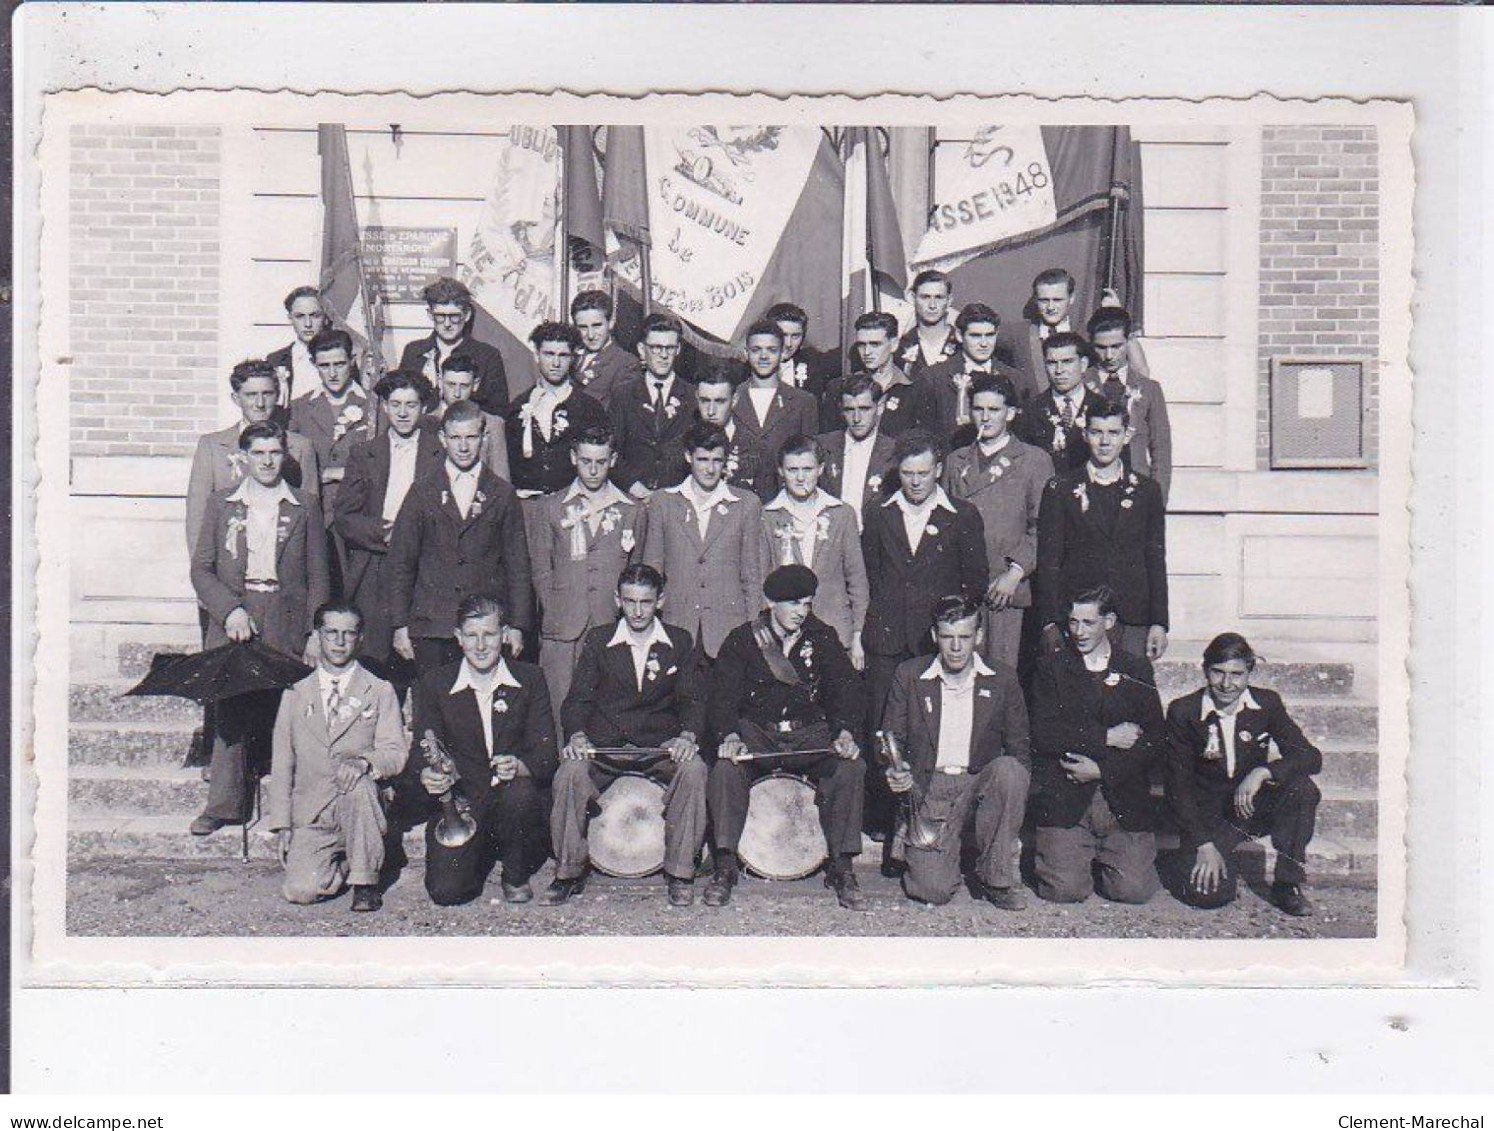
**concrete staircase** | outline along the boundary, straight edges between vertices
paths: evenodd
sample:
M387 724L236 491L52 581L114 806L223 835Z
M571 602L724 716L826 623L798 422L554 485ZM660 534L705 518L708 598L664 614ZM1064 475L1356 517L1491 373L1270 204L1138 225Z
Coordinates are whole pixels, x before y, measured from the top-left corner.
M72 685L69 693L69 854L76 862L95 856L166 858L235 858L242 849L238 829L225 829L207 838L190 837L186 829L205 801L206 787L199 769L181 765L202 712L194 703L170 698L127 698L122 694L143 676L154 648L122 647L117 677ZM1258 669L1256 683L1281 691L1298 723L1324 753L1324 770L1317 780L1324 796L1309 862L1311 876L1359 882L1373 881L1376 867L1378 721L1375 701L1361 691L1351 664L1302 660L1276 662ZM1197 661L1167 659L1156 667L1164 703L1200 685L1201 673ZM269 839L250 831L251 856L268 860L274 855ZM424 842L418 829L404 838L410 859L423 858ZM1202 647L1174 645L1173 655L1198 656ZM1269 845L1256 848L1270 867ZM1163 847L1176 845L1176 838L1163 835ZM1291 654L1274 648L1269 654Z

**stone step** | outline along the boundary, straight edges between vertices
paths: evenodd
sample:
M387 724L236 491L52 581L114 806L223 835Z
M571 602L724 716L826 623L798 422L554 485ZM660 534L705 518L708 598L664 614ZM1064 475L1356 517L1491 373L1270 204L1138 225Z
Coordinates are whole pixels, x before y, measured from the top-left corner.
M1377 877L1377 842L1372 838L1336 839L1319 833L1309 845L1306 862L1309 884L1324 879L1360 884L1373 884ZM1250 878L1271 877L1277 855L1267 840L1250 840L1242 843L1237 849L1242 873ZM1175 851L1179 846L1177 833L1158 833L1157 846L1160 853Z
M163 769L180 767L187 756L195 725L193 721L166 718L161 720L135 719L74 722L69 725L68 754L71 770L91 765L132 766L155 766Z
M1315 699L1300 699L1287 703L1288 710L1310 741L1321 748L1330 743L1340 746L1350 743L1364 743L1372 747L1378 742L1378 711L1375 704L1319 698Z
M203 708L193 701L173 696L128 696L124 694L139 681L122 678L113 681L72 684L69 689L69 719L75 722L123 721L191 722L194 726L200 724Z
M147 763L131 765L75 765L69 772L68 801L70 814L108 816L178 816L187 822L200 811L208 792L200 767L168 766Z
M1290 704L1300 697L1348 697L1354 694L1355 682L1353 664L1318 662L1261 662L1252 675L1252 683L1280 692ZM1190 642L1183 642L1181 648L1175 642L1169 645L1168 656L1154 665L1159 689L1165 701L1196 690L1204 684L1200 659L1204 645L1192 646ZM1185 655L1190 658L1170 658Z
M1318 745L1323 757L1323 770L1317 779L1319 786L1326 791L1333 789L1357 789L1373 791L1378 787L1378 753L1370 744L1350 741L1326 740Z
M119 857L190 860L208 857L237 858L241 855L243 840L240 826L228 826L209 836L196 838L188 833L188 825L200 808L200 804L189 814L139 814L112 816L103 814L69 814L68 847L70 861L102 857ZM261 822L251 827L248 840L251 859L272 861L277 857L276 844ZM423 826L406 832L403 838L405 851L410 860L423 860L425 848Z

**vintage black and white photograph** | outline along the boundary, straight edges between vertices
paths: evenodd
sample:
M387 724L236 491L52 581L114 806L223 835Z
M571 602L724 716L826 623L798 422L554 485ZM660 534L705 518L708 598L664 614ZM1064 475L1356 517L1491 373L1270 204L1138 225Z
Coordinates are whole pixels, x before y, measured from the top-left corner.
M872 941L939 935L975 970L1032 941L1054 962L1066 940L1124 940L1147 968L1396 963L1403 930L1407 488L1409 484L1410 111L1377 104L760 100L174 94L155 99L93 91L49 96L44 123L41 352L35 897L38 935L61 961L321 961L313 936L342 940L337 960L438 964L443 945L492 937L476 962L712 962L713 952L850 972L886 967Z

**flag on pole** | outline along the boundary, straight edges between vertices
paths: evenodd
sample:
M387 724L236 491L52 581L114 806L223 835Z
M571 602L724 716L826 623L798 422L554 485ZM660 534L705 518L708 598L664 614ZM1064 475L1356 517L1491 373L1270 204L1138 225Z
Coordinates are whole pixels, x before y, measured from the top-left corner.
M354 337L356 351L366 358L364 381L376 382L386 366L382 354L383 327L382 297L370 291L364 267L361 236L358 224L345 125L323 123L318 125L318 149L321 167L321 196L323 212L319 283L323 301L334 325L345 329Z
M861 314L874 309L889 311L906 324L912 313L906 298L908 271L880 133L875 127L852 127L848 132L844 180L842 275L846 322L848 326Z

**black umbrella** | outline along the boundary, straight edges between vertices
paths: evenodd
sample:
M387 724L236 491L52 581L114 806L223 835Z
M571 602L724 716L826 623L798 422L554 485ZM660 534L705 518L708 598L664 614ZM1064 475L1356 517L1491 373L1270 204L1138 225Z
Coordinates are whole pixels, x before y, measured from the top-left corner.
M298 659L255 640L227 644L208 651L186 655L174 661L158 665L153 662L151 671L141 682L124 694L135 696L170 695L207 704L251 692L283 689L291 686L313 670Z

